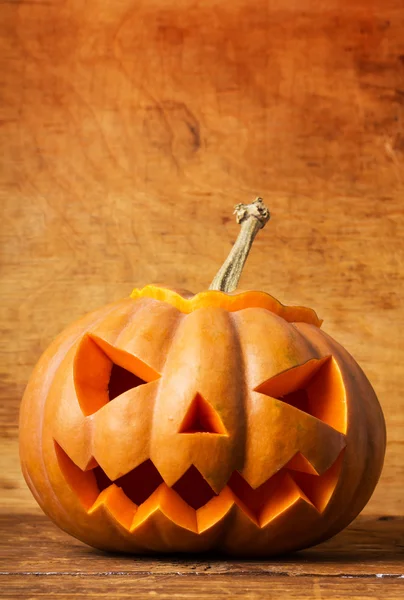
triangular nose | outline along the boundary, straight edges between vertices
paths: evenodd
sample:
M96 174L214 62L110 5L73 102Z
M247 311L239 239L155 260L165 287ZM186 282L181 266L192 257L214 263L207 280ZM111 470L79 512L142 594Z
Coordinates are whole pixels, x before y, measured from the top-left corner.
M220 417L211 404L202 397L198 392L194 397L180 426L179 433L187 434L196 433L204 433L224 435L228 435L227 431Z

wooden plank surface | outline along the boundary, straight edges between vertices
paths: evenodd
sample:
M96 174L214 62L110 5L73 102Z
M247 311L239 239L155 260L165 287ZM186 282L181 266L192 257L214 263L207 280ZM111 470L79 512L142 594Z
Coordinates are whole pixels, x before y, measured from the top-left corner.
M0 583L6 586L3 598L8 600L26 598L33 600L44 597L83 600L90 598L136 598L136 600L174 600L230 598L237 598L249 600L276 600L283 598L298 600L305 598L343 600L396 600L402 598L403 582L396 580L341 579L336 582L335 578L303 577L294 578L257 576L252 578L247 574L233 579L225 576L213 576L193 578L182 578L175 574L159 577L151 574L147 576L107 577L97 576L83 577L55 576L57 577L36 576L28 580L24 577L5 578L0 576Z
M403 306L404 7L402 0L284 0L277 2L241 0L122 0L118 2L35 0L0 3L0 181L2 266L0 442L0 506L9 511L37 511L19 472L17 445L18 406L29 374L43 349L65 325L91 309L128 294L133 286L159 280L195 290L206 288L238 232L230 216L233 204L263 194L274 216L271 224L257 239L241 287L267 290L284 302L313 306L325 321L323 328L343 343L364 368L380 397L388 424L388 451L382 480L367 510L371 513L402 514L404 414L402 380L404 371Z
M239 598L299 598L303 597L326 598L400 598L404 588L404 519L361 517L345 531L326 543L306 551L269 561L243 560L228 560L215 556L134 557L107 554L91 549L63 533L43 517L27 514L0 518L0 591L3 598L28 597L32 598L49 597L102 597L173 598L234 597Z

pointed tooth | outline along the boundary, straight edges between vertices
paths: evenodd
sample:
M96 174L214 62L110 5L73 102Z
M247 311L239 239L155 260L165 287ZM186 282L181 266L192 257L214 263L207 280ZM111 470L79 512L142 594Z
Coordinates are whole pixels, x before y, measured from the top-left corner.
M268 499L260 513L259 518L259 524L261 528L268 526L270 522L276 520L276 518L300 501L303 501L311 506L318 512L312 503L288 473L283 473L277 487Z
M224 460L217 463L213 469L207 466L206 456L210 456L211 449L209 449L209 444L207 444L208 452L203 453L202 459L198 457L185 459L177 462L168 463L165 459L161 460L157 457L152 460L166 484L171 487L193 466L194 466L216 494L219 494L224 488L231 475L233 470L229 464ZM207 435L202 433L197 433L193 436L202 436Z
M86 537L87 543L101 549L112 551L142 552L144 549L135 542L129 531L130 524L133 519L133 514L137 507L126 498L121 497L122 490L113 484L100 493L98 498L87 511L88 517L91 524L91 529L87 530ZM120 511L118 505L120 499L125 507L125 511ZM130 502L130 506L126 503Z
M131 525L131 531L134 532L156 512L164 515L172 522L185 529L196 532L197 528L195 511L177 494L163 482L155 491L139 508L135 516Z
M126 495L123 490L114 484L111 484L108 488L104 489L99 495L97 499L87 513L92 514L98 510L101 507L105 508L113 519L128 532L138 509L137 505L132 502Z
M225 487L234 469L232 465L225 460L218 461L216 457L213 470L211 461L207 462L205 457L210 455L207 453L199 459L199 456L193 462L193 464L204 478L216 494L219 494ZM215 457L215 454L211 455Z
M54 441L54 447L59 467L64 478L75 493L79 499L83 507L87 510L91 507L98 497L99 491L95 477L92 470L86 471L83 470L73 462L73 461L58 443Z
M86 471L90 471L99 466L97 460L92 455L87 464L83 470Z
M196 518L195 511L184 502L176 493L163 483L139 508L131 525L131 531L134 541L146 549L156 551L184 551L195 547L199 549L200 543L198 539Z
M342 467L344 454L344 449L332 466L322 475L317 477L313 477L303 472L294 471L288 473L300 490L302 494L309 498L311 503L315 506L319 513L323 513L331 499L338 483Z
M186 472L192 465L192 461L190 460L176 461L172 463L168 462L160 456L152 456L151 459L153 463L156 467L164 481L167 486L171 488Z
M229 525L229 519L233 502L229 490L223 490L222 498L215 498L206 505L197 511L188 506L176 493L165 485L161 484L154 494L143 504L139 508L131 527L131 532L135 543L147 549L157 551L187 551L198 552L205 551L215 546ZM213 509L217 517L213 520L209 503L217 504Z
M285 466L286 469L290 469L295 471L302 472L313 475L319 475L318 471L314 467L310 462L301 452L297 452L289 462Z
M237 498L232 510L233 515L231 525L224 536L220 548L233 555L264 556L269 556L282 553L305 545L308 530L315 530L320 518L317 510L301 493L296 491L291 494L277 510L271 500L262 510L258 521Z
M233 493L227 485L220 493L220 494L212 499L205 505L196 511L197 517L197 527L199 534L214 528L220 528L220 532L224 529L228 520L228 516L235 502Z

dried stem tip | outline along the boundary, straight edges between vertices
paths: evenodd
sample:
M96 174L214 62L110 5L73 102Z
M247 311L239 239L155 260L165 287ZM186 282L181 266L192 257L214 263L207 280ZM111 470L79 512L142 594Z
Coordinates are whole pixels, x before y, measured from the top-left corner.
M260 229L265 226L270 217L269 209L264 205L262 198L258 198L250 204L236 204L234 212L237 222L242 225L236 241L227 258L210 285L210 290L217 290L225 292L231 292L236 289L246 260L255 237Z

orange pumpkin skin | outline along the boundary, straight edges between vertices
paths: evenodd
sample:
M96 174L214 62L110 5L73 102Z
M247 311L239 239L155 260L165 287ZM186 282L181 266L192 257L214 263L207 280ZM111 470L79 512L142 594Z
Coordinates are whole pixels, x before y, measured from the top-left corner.
M231 555L268 556L307 547L329 538L351 522L368 501L380 476L385 450L385 427L382 412L372 387L357 363L340 345L319 329L320 322L310 309L284 307L268 295L258 291L231 295L215 291L193 295L150 285L128 298L97 310L65 330L43 354L27 386L20 413L20 457L25 480L43 510L62 530L99 549L136 552L197 552L215 549ZM141 385L126 388L110 400L113 363L136 375ZM145 480L150 490L139 491ZM209 489L206 504L200 497Z

